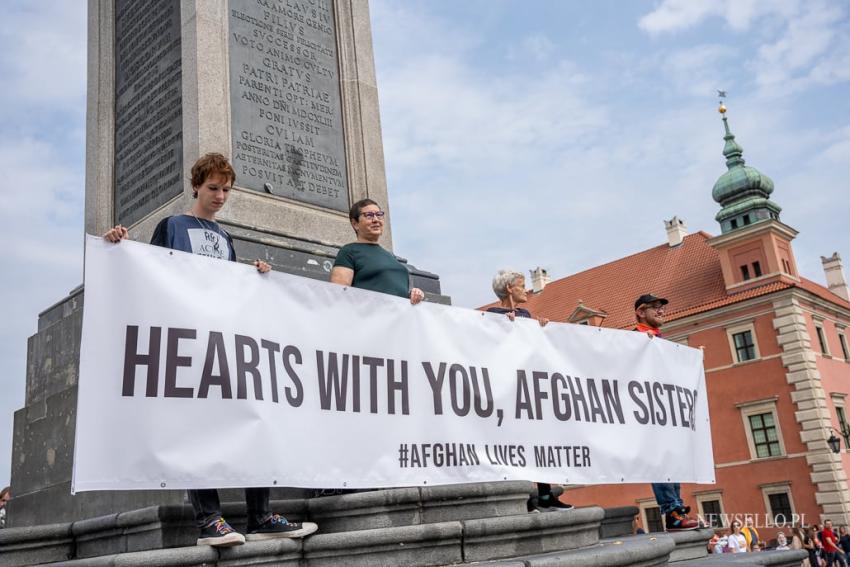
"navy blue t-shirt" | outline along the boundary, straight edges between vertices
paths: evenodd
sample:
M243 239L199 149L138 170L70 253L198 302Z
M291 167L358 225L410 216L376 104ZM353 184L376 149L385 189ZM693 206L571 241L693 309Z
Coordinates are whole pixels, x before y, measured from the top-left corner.
M235 261L236 257L232 239L228 233L223 229L216 222L198 218L192 215L181 214L168 217L164 219L157 225L151 240L151 244L163 247L215 258Z
M531 318L531 315L529 311L523 308L517 307L513 311L516 316L520 317ZM487 312L497 313L502 314L506 314L512 311L512 310L506 308L500 307L491 307L487 309Z

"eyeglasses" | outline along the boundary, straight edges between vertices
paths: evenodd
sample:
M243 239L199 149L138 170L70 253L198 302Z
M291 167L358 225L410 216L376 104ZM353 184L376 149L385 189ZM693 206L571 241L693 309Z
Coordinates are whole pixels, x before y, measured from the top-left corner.
M369 220L379 219L383 219L385 215L385 211L378 211L374 212L372 211L361 213L361 217L365 217Z
M666 306L662 304L658 304L646 305L641 306L647 310L662 311L666 310Z

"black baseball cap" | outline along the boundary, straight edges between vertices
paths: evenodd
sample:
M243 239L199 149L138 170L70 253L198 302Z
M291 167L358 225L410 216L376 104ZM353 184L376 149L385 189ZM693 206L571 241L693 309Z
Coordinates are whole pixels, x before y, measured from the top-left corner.
M670 302L665 298L658 297L651 294L644 294L638 298L635 302L634 306L636 310L643 305L653 303L657 301L664 305L666 305Z

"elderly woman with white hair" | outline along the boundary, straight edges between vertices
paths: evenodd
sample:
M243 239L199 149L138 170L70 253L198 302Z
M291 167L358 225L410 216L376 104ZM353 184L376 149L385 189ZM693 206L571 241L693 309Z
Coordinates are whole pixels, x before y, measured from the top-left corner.
M488 312L504 314L512 321L517 317L532 318L531 313L526 309L518 306L528 301L528 293L525 286L525 278L523 274L512 270L500 270L493 279L492 284L493 289L500 301L500 305L487 308ZM537 483L537 493L528 500L528 510L533 511L540 509L572 509L571 505L560 501L558 497L553 493L551 485L546 483ZM540 326L544 326L550 321L543 317L537 317Z

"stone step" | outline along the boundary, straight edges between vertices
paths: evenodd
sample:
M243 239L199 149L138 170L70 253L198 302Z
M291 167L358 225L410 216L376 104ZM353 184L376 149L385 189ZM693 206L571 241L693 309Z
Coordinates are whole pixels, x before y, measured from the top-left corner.
M674 540L676 546L670 557L670 562L674 563L706 557L708 555L707 546L708 542L714 534L714 528L704 528L700 529L666 533Z
M199 565L229 567L270 564L295 567L326 567L343 565L347 567L426 567L487 561L499 559L537 555L592 546L612 550L603 552L617 554L616 546L598 546L598 534L605 512L600 508L591 507L560 512L474 519L324 534L318 533L304 540L276 540L248 543L242 546L218 550L207 547L194 546L122 553L50 563L54 567L109 566L138 566L168 567L180 565ZM17 562L13 556L9 565L32 564ZM644 563L647 567L665 563Z
M788 567L800 567L802 560L807 558L807 552L799 550L774 551L776 550L753 553L729 554L708 555L702 558L684 561L676 563L676 567L731 567L748 565L753 566Z
M578 549L531 555L499 560L470 563L476 567L660 567L667 566L670 554L674 551L676 545L672 538L666 534L660 533L626 537L602 541L597 544Z

